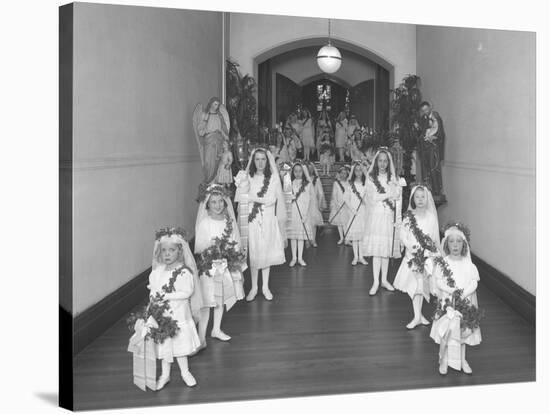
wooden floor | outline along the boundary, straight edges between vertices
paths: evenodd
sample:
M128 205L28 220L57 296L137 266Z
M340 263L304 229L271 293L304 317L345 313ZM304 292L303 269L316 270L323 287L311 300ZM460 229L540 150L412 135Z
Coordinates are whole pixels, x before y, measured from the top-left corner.
M253 303L239 302L226 316L222 326L233 338L229 344L209 339L207 350L190 359L190 367L199 384L191 390L183 384L176 363L172 369L172 381L160 392L143 392L132 384L131 355L125 351L130 334L123 319L75 357L75 408L80 410L211 402L435 387L530 381L535 381L535 329L481 284L478 292L479 302L487 313L482 328L483 342L480 346L469 348L467 356L475 374L470 376L450 370L445 378L437 372L437 347L429 337L429 326L410 331L404 328L411 317L409 297L401 293L383 291L373 298L367 294L372 282L370 266L351 266L351 247L336 246L334 234L329 233L319 238L319 248L309 248L304 255L309 267L288 268L285 264L272 269L271 284L275 299L268 303L260 294ZM397 261L391 268L391 281L398 267ZM425 315L431 314L426 305Z

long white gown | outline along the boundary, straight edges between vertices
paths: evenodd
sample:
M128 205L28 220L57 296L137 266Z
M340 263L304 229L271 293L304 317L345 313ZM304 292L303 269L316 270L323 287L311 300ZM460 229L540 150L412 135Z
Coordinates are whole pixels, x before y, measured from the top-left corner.
M377 189L371 178L367 177L368 214L366 219L365 234L362 245L362 251L364 256L386 257L386 258L393 257L400 258L401 254L399 247L398 235L394 226L394 218L400 219L400 211L395 214L393 210L386 205L383 200L388 194L393 195L401 195L401 188L395 183L388 183L386 174L378 176L381 185L385 190L385 194L378 193ZM392 243L394 248L392 253Z
M340 181L336 179L333 184L333 188L332 193L330 204L330 213L329 220L332 220L333 225L341 226L345 226L349 222L350 216L350 211L348 206L344 201L344 194L349 191L351 191L348 181Z
M244 298L243 280L242 273L246 267L244 265L240 272L230 272L231 281L231 285L225 284L224 289L220 289L223 293L221 297L215 294L215 281L213 277L205 274L200 275L200 282L203 300L205 307L215 307L225 305L229 309L236 300L240 300ZM199 254L212 245L215 237L222 237L226 227L226 219L218 220L206 215L197 226L195 238L195 252ZM240 237L238 231L237 223L233 223L233 231L231 237L232 240L237 242L236 248L240 249Z
M249 238L248 236L250 266L256 268L261 269L272 266L285 263L284 246L282 235L276 215L276 209L285 209L284 205L278 206L277 199L283 199L284 196L276 194L277 188L275 180L281 180L275 173L270 177L270 182L266 193L263 198L267 204L261 204L259 211L254 220L248 223ZM250 187L249 192L249 197L256 197L263 185L264 176L257 174L249 178ZM248 204L250 214L254 204L251 200ZM239 202L239 194L235 197Z
M310 240L312 236L312 230L309 222L310 210L310 204L312 201L312 190L311 183L308 183L304 190L296 200L291 203L291 218L289 228L288 226L287 238L297 240ZM302 180L295 179L292 183L293 194L297 195L302 185ZM301 222L303 218L304 223Z
M365 192L366 185L364 185L360 182L355 182L355 187L359 195L359 196L352 190L352 184L350 183L349 187L344 194L344 200L346 203L350 212L348 221L344 227L344 231L347 231L346 240L353 241L361 241L365 234L365 226L367 214L367 202ZM360 196L363 197L361 202Z
M412 298L418 294L422 294L428 303L430 298L430 293L434 291L434 283L430 275L416 273L408 266L408 262L413 256L413 246L419 244L409 226L409 220L405 217L399 232L401 241L405 248L405 254L395 278L393 286L398 290L408 294ZM427 211L424 215L414 214L419 228L434 241L439 240L438 235L433 233L438 229L437 218Z
M195 289L192 273L184 269L177 277L174 284L175 292L184 293L185 299L168 300L170 310L169 314L177 323L180 330L174 338L168 338L161 344L155 344L155 351L158 359L162 359L173 363L173 358L187 356L195 352L200 345L200 340L192 316L189 300ZM148 288L152 296L158 292L162 292L162 287L168 283L172 276L174 270L166 270L166 265L161 265L150 273Z
M347 131L348 123L347 119L344 119L344 120L340 122L336 122L335 133L335 144L336 148L344 148L346 144L347 140Z

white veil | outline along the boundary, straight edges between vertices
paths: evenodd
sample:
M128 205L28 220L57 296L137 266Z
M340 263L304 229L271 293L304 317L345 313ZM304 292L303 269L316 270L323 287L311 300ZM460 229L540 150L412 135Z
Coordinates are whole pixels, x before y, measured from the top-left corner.
M435 203L431 192L427 186L423 185L417 185L412 188L409 199L408 211L413 211L412 205L412 201L415 193L418 189L423 189L426 195L427 202L426 209L428 213L432 214L435 219L434 228L430 229L430 235L436 239L434 241L439 249L440 245L440 239L438 222L438 215Z
M162 264L158 261L159 250L161 246L162 242L168 241L173 243L178 244L182 247L183 257L184 264L191 269L193 275L194 291L190 298L190 305L193 317L196 323L200 318L200 311L203 306L203 300L198 277L198 269L192 252L187 241L180 234L175 233L162 236L155 241L153 250L152 267L153 271Z
M207 207L210 197L215 194L221 195L226 204L228 213L233 223L233 229L235 240L240 241L240 237L236 219L232 203L227 193L221 185L217 184L211 184L206 189L206 196L199 204L195 226L195 244L194 249L195 253L201 252L209 246L209 241L203 240L199 235L199 225L208 215L208 211Z
M279 170L276 162L273 155L270 151L260 147L254 149L250 155L246 169L247 174L250 176L250 168L254 160L255 152L264 152L268 160L272 175L272 183L275 187L275 196L277 201L276 206L276 215L280 226L284 226L286 219L286 212L285 203L280 176Z
M397 174L396 176L395 168L392 156L388 148L384 147L380 147L375 154L372 162L368 169L367 175L370 176L374 168L377 163L377 159L379 155L383 152L387 155L389 162L389 170L391 174L391 181L397 183L398 179Z

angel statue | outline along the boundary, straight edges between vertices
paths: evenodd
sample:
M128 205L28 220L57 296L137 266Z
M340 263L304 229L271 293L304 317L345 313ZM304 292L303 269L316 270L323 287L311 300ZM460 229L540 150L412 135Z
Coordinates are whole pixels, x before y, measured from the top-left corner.
M193 126L199 149L204 178L204 182L209 184L215 180L224 150L223 142L229 142L229 116L225 107L217 97L212 97L204 109L200 102L196 106L193 115Z

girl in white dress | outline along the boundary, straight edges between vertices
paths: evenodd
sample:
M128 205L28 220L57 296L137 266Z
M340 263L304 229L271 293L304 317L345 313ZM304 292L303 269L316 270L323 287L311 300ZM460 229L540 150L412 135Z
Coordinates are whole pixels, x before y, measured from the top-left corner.
M394 287L398 290L408 294L411 298L414 317L406 327L411 330L420 324L428 326L429 322L422 314L423 298L429 303L430 295L433 291L433 280L427 270L433 268L431 258L439 254L440 245L439 230L437 211L431 193L427 187L419 185L413 188L410 195L408 211L403 219L400 229L400 241L405 249L405 254L394 281ZM419 268L409 263L415 254L426 258L426 265Z
M157 237L154 245L152 271L149 277L150 300L166 300L169 306L168 315L177 322L179 330L175 336L167 338L161 343L155 345L155 351L158 359L162 359L162 371L156 385L157 390L162 389L170 380L171 365L175 357L180 368L182 378L186 385L191 387L196 385L196 380L190 372L187 357L193 354L199 349L200 343L193 318L190 303L191 298L198 288L195 283L193 270L185 265L185 260L191 253L182 233L171 230L163 233L157 232Z
M330 207L329 225L330 224L337 226L339 235L339 239L337 244L342 244L344 241L344 228L348 223L350 219L350 211L348 206L344 200L344 195L351 190L347 180L349 171L343 165L338 171L333 186Z
M304 242L311 239L312 231L309 218L313 206L312 201L315 196L307 168L300 163L296 163L292 168L291 174L292 190L292 201L290 207L290 222L288 228L287 236L290 241L292 256L289 266L294 267L297 261L302 266L306 266L306 262L303 259Z
M333 150L333 146L330 141L330 137L328 129L320 135L319 149L318 151L320 155L319 157L321 168L322 166L323 175L328 176L332 165L334 163Z
M238 269L230 269L226 268L216 272L212 268L202 272L199 279L204 305L199 323L199 335L201 342L201 349L206 348L206 331L210 317L210 309L213 309L214 316L211 337L225 342L232 338L221 330L224 306L228 312L236 302L244 298L243 279L242 272L247 268L244 260ZM200 254L213 245L216 238L234 244L233 249L240 252L240 236L232 205L226 190L218 185L211 185L206 190L199 205L195 229L195 243L194 250L200 260Z
M344 194L344 200L350 212L349 219L345 226L344 239L351 241L353 249L353 258L352 265L357 265L357 263L368 264L362 254L361 243L365 235L365 227L367 215L367 181L363 165L355 162L352 166L349 178L349 187Z
M324 220L321 212L326 209L327 205L320 177L316 168L312 162L304 163L307 167L312 184L312 192L315 194L312 200L313 204L311 209L310 224L312 230L311 241L314 248L318 246L316 241L317 227L324 225Z
M317 121L316 126L316 145L318 154L320 154L320 150L322 137L325 132L328 132L329 140L332 136L333 132L332 124L328 115L326 109L323 109Z
M285 226L287 216L279 172L272 153L262 148L256 148L252 153L245 171L240 171L236 178L237 187L235 201L239 203L248 203L249 212L248 221L248 247L251 275L251 289L245 300L252 301L256 297L258 289L258 274L261 269L263 282L262 293L267 300L273 300L273 295L269 288L270 267L285 262L284 245L282 235L281 226Z
M296 150L300 152L303 148L302 137L301 139L302 133L303 125L301 121L296 113L292 113L288 119L288 123L292 130L292 134Z
M387 148L379 148L369 169L367 184L368 212L366 222L365 235L362 242L364 256L373 256L373 285L368 294L373 295L377 293L380 283L380 272L383 287L390 291L394 290L393 286L387 281L387 276L390 257L401 258L398 235L395 227L401 220L402 183L396 177L392 158Z
M345 111L341 111L336 120L335 131L335 145L338 153L339 161L344 163L344 153L348 137L347 134L348 120L347 122Z
M304 160L309 161L312 154L315 148L314 127L312 118L309 110L304 110L305 118L302 122L302 130L301 137L304 148Z
M435 265L434 272L436 290L439 300L444 300L458 294L461 298L465 299L471 304L478 308L478 302L476 292L479 280L479 273L477 267L472 263L469 243L463 226L457 225L448 228L442 241L443 261L450 271L450 276L445 274L441 265ZM466 345L472 346L479 345L482 340L480 328L460 330L460 326L456 327L457 332L453 334L448 314L438 318L433 322L430 335L433 340L440 345L440 361L439 372L443 375L447 374L448 367L471 374L472 370L466 359Z

